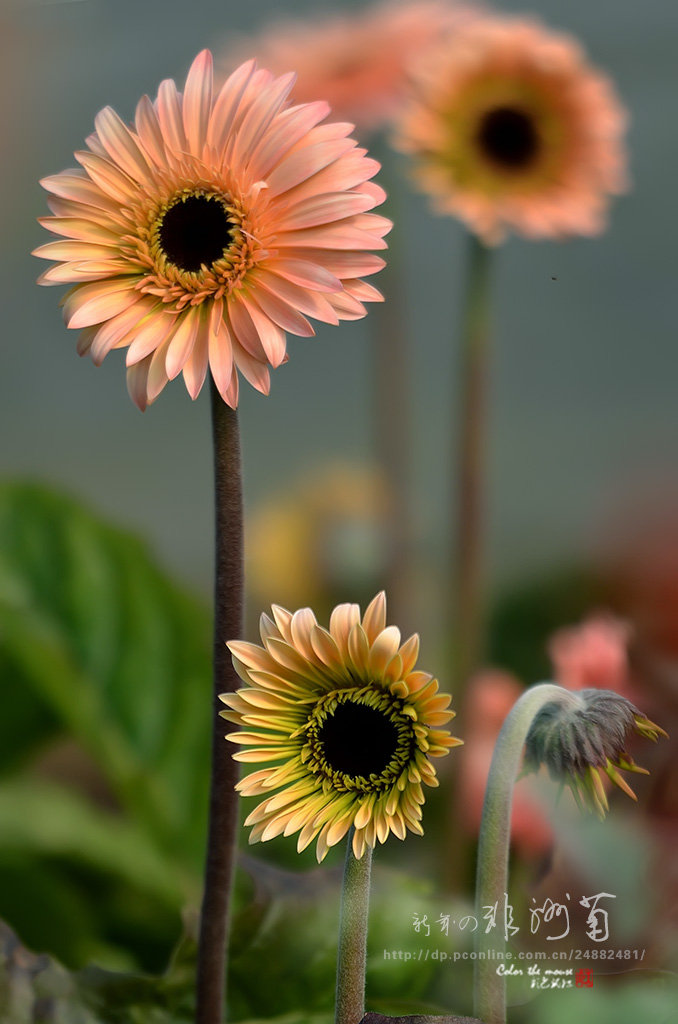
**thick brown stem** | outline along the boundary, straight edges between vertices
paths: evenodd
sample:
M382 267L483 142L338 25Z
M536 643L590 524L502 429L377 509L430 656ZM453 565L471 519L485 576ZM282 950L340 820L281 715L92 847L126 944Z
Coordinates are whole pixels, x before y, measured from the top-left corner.
M217 712L224 707L218 694L235 691L240 685L225 642L241 637L243 629L243 525L240 450L237 413L225 403L211 381L212 416L214 455L216 550L215 571L214 668L212 758L208 839L198 958L196 1023L201 1024L222 1024L224 1017L225 981L230 899L234 869L238 820L238 798L234 788L238 778L238 767L224 738L224 724Z

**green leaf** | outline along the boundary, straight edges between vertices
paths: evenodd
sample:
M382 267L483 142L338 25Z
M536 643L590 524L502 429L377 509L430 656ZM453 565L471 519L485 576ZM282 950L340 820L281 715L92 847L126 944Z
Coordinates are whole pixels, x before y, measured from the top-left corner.
M188 893L197 896L192 875L177 868L171 860L163 856L145 833L133 822L91 806L82 798L56 785L38 781L20 779L0 784L0 849L5 853L9 851L29 852L33 855L66 858L70 861L116 877L171 908L180 908Z
M320 868L302 873L282 871L254 858L241 857L239 908L233 921L229 985L230 1017L234 1020L276 1017L300 1012L311 1015L333 1012L335 986L341 870ZM434 959L408 961L383 955L393 950L410 951L425 944L413 930L413 914L427 915L432 923L440 912L439 904L431 899L430 884L376 864L373 873L368 940L367 993L369 1006L389 1012L405 1007L408 1014L431 1010L430 993L438 975L450 978L450 967ZM249 899L243 899L242 887L248 877L251 890ZM432 928L430 946L436 947Z
M7 732L28 728L27 747L53 732L55 721L97 761L124 808L151 829L158 840L197 867L201 859L205 824L210 724L210 618L202 605L179 591L159 568L144 545L128 533L112 528L72 499L37 485L23 484L0 487L0 668L6 693L18 688L33 697L14 716L12 700L6 703Z

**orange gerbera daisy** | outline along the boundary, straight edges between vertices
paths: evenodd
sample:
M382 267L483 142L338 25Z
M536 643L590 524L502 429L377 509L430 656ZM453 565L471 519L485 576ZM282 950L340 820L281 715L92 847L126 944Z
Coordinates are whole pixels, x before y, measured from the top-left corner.
M587 64L579 44L568 36L548 32L536 22L502 17L478 17L467 22L413 73L414 93L401 122L396 145L415 156L417 182L433 196L437 211L458 216L487 243L500 242L509 227L529 237L595 235L603 229L608 195L622 192L626 186L626 162L622 139L626 117L609 80Z
M439 693L437 680L415 668L420 638L415 634L401 646L399 629L386 626L386 604L383 592L371 602L361 620L359 606L347 603L334 608L328 630L319 626L310 608L292 613L273 605L273 618L261 615L262 647L241 641L229 643L235 668L248 687L220 698L230 707L221 716L251 731L231 733L227 739L252 748L233 755L236 760L266 765L243 779L237 787L243 795L265 797L244 823L253 826L249 842L300 832L297 849L301 850L317 838L318 861L354 826L353 852L359 859L367 848L384 842L391 832L403 840L408 830L421 834L421 806L424 801L422 785L438 786L435 770L429 758L441 756L460 741L441 728L455 716L449 709L450 696Z
M261 63L279 73L294 68L297 75L293 98L302 102L321 97L329 101L334 115L351 121L364 130L376 129L392 118L400 107L406 87L406 67L414 55L440 38L441 33L448 31L467 15L467 8L442 0L387 0L351 14L324 15L314 20L285 20L274 24L257 37L237 46L235 52L253 52ZM232 56L227 55L227 64L232 64Z
M269 365L276 367L286 359L286 333L314 335L307 316L332 324L365 316L364 302L382 298L375 288L359 279L382 268L383 260L366 250L383 248L390 221L367 212L384 200L386 194L370 180L380 168L350 136L351 124L320 124L330 110L325 101L291 107L286 100L295 78L292 74L277 78L251 61L240 66L213 96L211 54L205 50L193 61L182 96L172 81L162 82L155 103L144 96L138 105L133 128L128 128L110 107L99 113L86 151L75 153L81 168L43 179L53 215L40 222L65 239L40 246L35 255L58 262L39 279L43 284L75 283L63 302L66 326L82 331L77 351L100 363L111 348L127 348L128 385L132 398L142 410L159 395L168 380L182 373L192 399L200 392L208 367L225 402L235 408L238 400L238 370L258 391L269 392Z

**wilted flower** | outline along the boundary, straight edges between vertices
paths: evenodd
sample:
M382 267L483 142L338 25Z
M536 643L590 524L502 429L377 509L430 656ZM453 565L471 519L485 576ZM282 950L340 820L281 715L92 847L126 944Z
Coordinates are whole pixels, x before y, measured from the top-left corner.
M537 771L542 764L546 766L552 778L568 785L579 807L588 806L602 818L609 809L601 772L633 799L636 795L618 771L649 774L646 770L636 765L627 750L627 743L633 732L653 741L667 734L659 727L644 717L632 703L622 696L605 690L588 689L563 695L563 699L546 704L535 716L526 739L524 765L525 771Z
M162 82L155 102L144 96L137 106L134 127L129 129L109 106L99 113L85 151L75 153L81 168L43 179L53 216L41 220L48 229L65 238L39 247L35 255L57 262L39 279L46 284L75 283L63 302L66 325L82 331L77 349L99 363L112 348L127 348L128 388L140 409L156 398L168 381L182 372L191 398L197 397L209 368L223 400L235 408L238 400L238 369L257 390L269 392L269 366L278 367L286 358L286 332L309 337L314 331L306 316L333 324L365 315L364 302L381 299L379 292L359 278L381 269L384 261L365 250L386 248L383 238L391 222L367 212L384 200L384 190L369 181L380 168L350 136L351 124L320 124L330 110L324 101L291 107L287 100L295 76L276 78L250 61L237 69L213 96L211 54L205 50L193 61L182 96L172 80Z
M442 0L414 0L410 2L386 1L359 11L321 16L314 20L282 20L273 24L257 37L240 42L227 51L224 63L229 67L237 55L254 54L261 64L280 74L295 69L297 78L293 94L295 101L306 102L320 98L328 100L334 115L349 120L364 130L371 130L381 126L397 113L402 101L406 83L406 67L414 55L438 39L468 15L468 9Z
M622 192L626 186L625 156L622 140L626 117L609 80L588 65L578 43L566 35L548 32L535 21L491 16L470 19L435 53L428 53L413 76L413 97L401 120L396 145L415 157L417 183L433 197L437 211L459 217L487 243L499 243L510 228L530 237L556 237L576 234L595 235L603 230L608 195Z
M354 826L353 853L359 859L367 848L384 842L391 832L403 840L408 830L421 834L422 785L437 786L436 772L429 758L445 755L449 747L461 743L441 727L455 716L448 708L451 697L439 693L437 680L414 668L420 643L416 634L401 645L399 629L386 626L386 606L383 592L371 602L361 620L359 606L344 603L333 610L328 631L320 626L309 608L293 613L273 605L273 618L261 615L262 647L241 641L229 642L235 668L248 687L221 697L230 709L221 716L251 731L230 733L228 740L251 748L232 755L239 761L267 764L237 784L242 795L265 797L244 823L253 826L249 842L300 832L297 849L302 850L317 838L318 861Z

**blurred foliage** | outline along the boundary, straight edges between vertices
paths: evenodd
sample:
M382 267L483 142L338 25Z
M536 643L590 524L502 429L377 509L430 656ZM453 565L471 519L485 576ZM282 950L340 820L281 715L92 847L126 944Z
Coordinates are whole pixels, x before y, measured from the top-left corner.
M0 913L39 949L47 949L74 966L95 955L112 965L137 962L152 969L163 965L178 927L181 906L197 899L206 817L210 699L210 625L206 608L179 590L157 566L145 546L134 537L103 522L75 501L37 485L19 484L0 488L0 675L5 711L0 721L0 873L8 880L0 889ZM75 748L74 762L61 783L45 777L59 777L65 741ZM69 920L60 934L50 934L49 920Z
M675 1024L678 1004L678 979L674 976L651 976L640 981L627 982L614 986L600 981L595 975L593 988L575 988L559 992L546 992L530 1006L529 1011L524 1018L525 1024L570 1024L575 1020L580 1024L638 1024L644 1022L655 1024Z
M609 608L610 595L607 586L594 572L580 568L564 567L509 589L496 599L491 611L489 635L491 663L513 673L526 684L549 680L551 667L547 652L547 640L557 630L580 621L598 607Z
M17 934L0 924L0 1019L7 1024L188 1024L192 1014L198 905L206 813L211 660L209 610L168 578L139 539L106 523L75 500L38 485L22 484L0 487L0 685L5 702L0 722L0 914ZM322 869L315 867L312 850L299 857L294 843L282 839L257 848L259 859L243 856L237 878L229 983L230 1019L251 1024L330 1024L332 1018L342 850L333 851ZM436 948L413 931L414 915L436 921L442 909L431 883L441 852L433 841L446 808L432 800L427 808L427 839L381 850L374 874L369 936L368 989L370 1009L391 1014L470 1012L471 962L413 958L419 947ZM492 632L494 660L531 682L546 675L545 641L552 631L605 601L597 582L581 573L564 572L503 597L496 605ZM581 1024L646 1019L668 1024L671 991L655 984L586 992L586 1018L580 992L551 993L511 1012L518 1024L562 1024L576 1015ZM446 953L468 949L473 936L459 932L444 939ZM410 960L384 955L392 950L414 951ZM444 912L469 912L445 900ZM385 865L404 864L407 874Z

